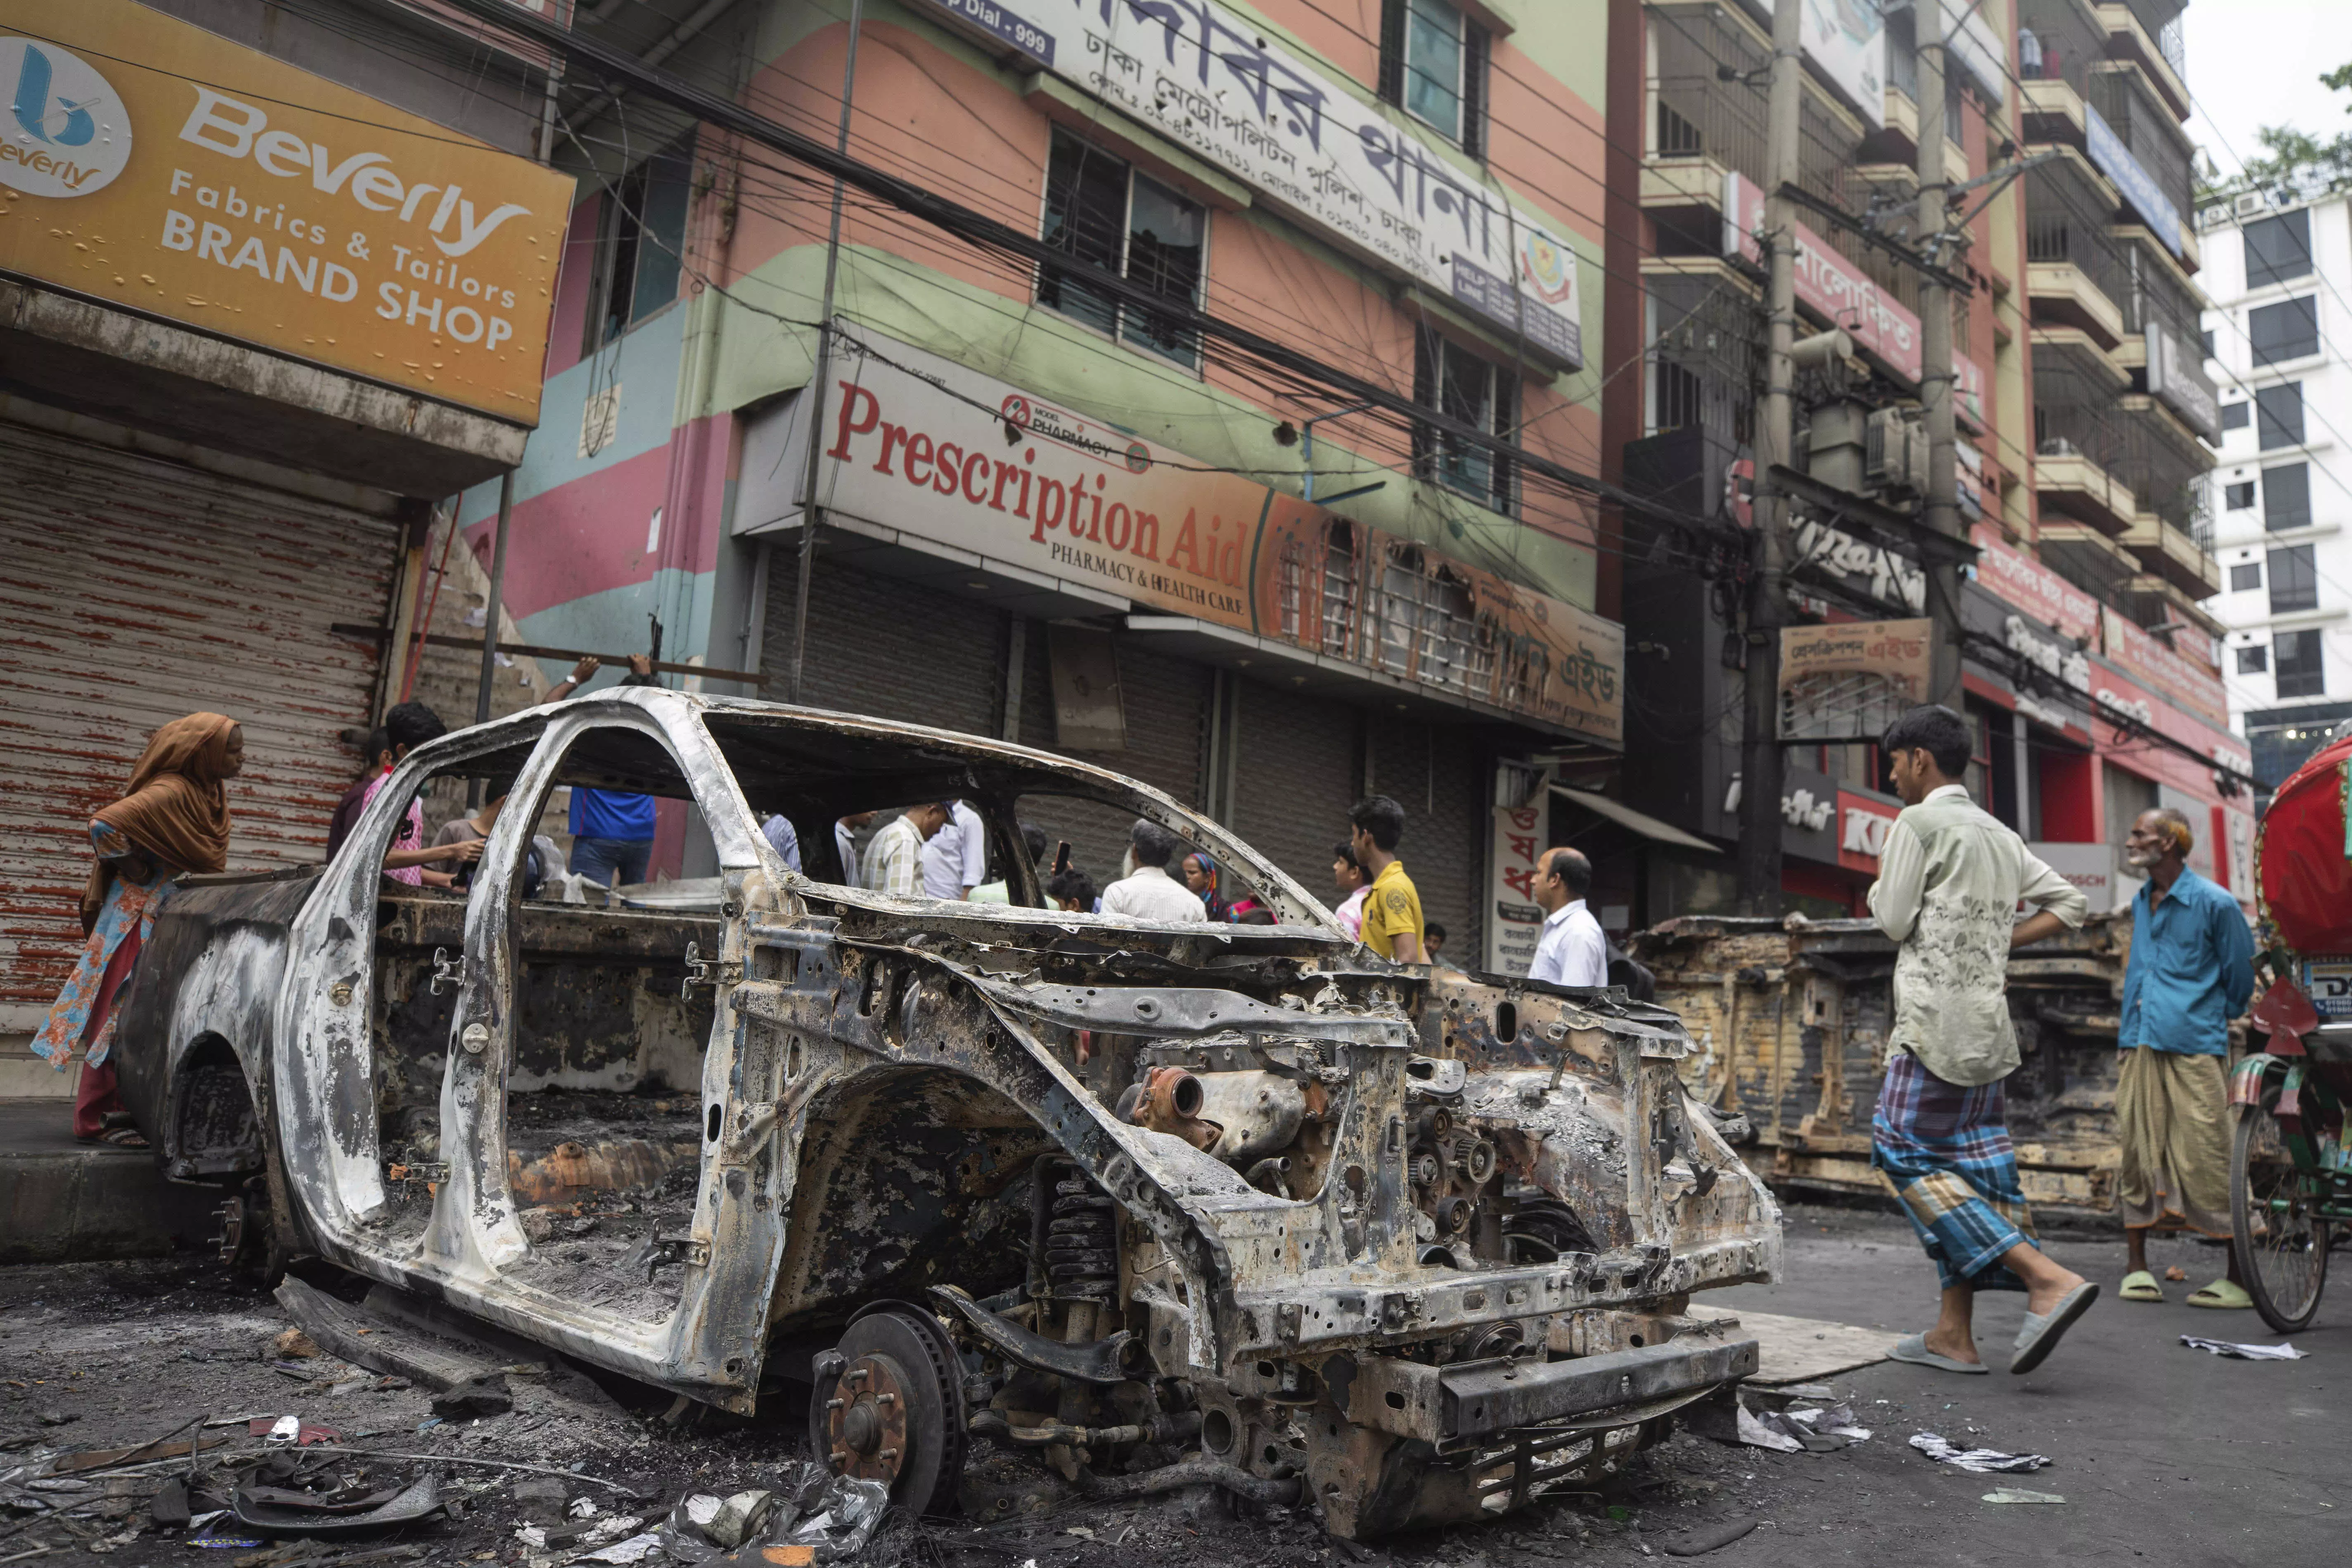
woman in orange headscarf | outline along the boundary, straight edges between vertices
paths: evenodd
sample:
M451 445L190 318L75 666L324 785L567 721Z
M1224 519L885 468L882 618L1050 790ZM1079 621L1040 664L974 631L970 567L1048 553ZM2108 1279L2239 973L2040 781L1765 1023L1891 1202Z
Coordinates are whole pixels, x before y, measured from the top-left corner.
M118 1001L161 906L183 874L217 872L225 868L230 824L223 782L242 771L245 742L240 726L220 714L198 713L163 724L151 737L131 774L126 795L89 820L89 832L96 861L84 891L79 913L88 940L79 960L33 1042L33 1048L63 1071L79 1050L84 1065L73 1116L78 1139L142 1148L146 1140L121 1121L115 1068L110 1064Z

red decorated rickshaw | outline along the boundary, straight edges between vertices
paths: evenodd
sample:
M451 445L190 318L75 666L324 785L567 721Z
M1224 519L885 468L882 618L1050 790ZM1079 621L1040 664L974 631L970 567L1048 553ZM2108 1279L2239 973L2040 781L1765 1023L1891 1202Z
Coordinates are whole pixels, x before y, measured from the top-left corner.
M2266 1051L2247 1057L2231 1074L2231 1101L2241 1108L2234 1135L2231 1185L2234 1238L2242 1277L2262 1317L2278 1332L2300 1330L2313 1320L2324 1288L2331 1239L2352 1220L2352 1155L2346 1148L2346 1110L2352 1101L2352 734L2338 733L2276 791L2257 843L2257 898L2273 983L2253 1008L2255 1025L2270 1033Z

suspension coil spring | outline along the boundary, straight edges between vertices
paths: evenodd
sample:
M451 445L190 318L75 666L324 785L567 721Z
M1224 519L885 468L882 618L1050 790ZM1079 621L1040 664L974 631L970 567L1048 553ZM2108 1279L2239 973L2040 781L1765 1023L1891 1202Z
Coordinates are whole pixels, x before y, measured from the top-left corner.
M1115 1300L1118 1270L1115 1203L1083 1174L1071 1170L1055 1184L1045 1254L1054 1295L1061 1299L1108 1302Z

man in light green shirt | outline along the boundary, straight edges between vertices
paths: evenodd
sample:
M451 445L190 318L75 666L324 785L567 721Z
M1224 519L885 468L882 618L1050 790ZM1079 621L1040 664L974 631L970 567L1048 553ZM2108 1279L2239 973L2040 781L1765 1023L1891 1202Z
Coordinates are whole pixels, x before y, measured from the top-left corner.
M1888 1058L1873 1121L1873 1163L1898 1196L1942 1279L1942 1307L1935 1328L1897 1341L1895 1358L1962 1374L1984 1373L1972 1333L1973 1294L1981 1289L2024 1290L2029 1301L2009 1371L2032 1372L2095 1299L2098 1288L2046 1258L2034 1237L2004 1116L2002 1083L2021 1060L2004 994L2009 951L2081 924L2088 908L2083 895L2032 854L2017 835L1974 803L1962 783L1972 750L1967 721L1943 706L1920 706L1896 721L1883 742L1894 786L1906 805L1889 831L1868 905L1897 948ZM2021 900L2038 910L2021 923L2014 917Z

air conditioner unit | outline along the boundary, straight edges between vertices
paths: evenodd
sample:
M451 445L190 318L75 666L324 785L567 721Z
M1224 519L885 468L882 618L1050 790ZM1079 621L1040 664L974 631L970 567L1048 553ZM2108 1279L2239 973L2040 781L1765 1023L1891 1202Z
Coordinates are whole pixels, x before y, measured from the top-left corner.
M2256 216L2263 213L2266 204L2263 195L2255 191L2236 195L2233 205L2235 214L2240 216Z
M2231 214L2227 205L2216 205L2200 210L2198 220L2200 227L2205 229L2217 228L2228 223Z
M1916 493L1925 491L1927 468L1927 443L1925 432L1917 419L1902 409L1884 409L1874 412L1867 421L1864 447L1864 481L1871 489Z

